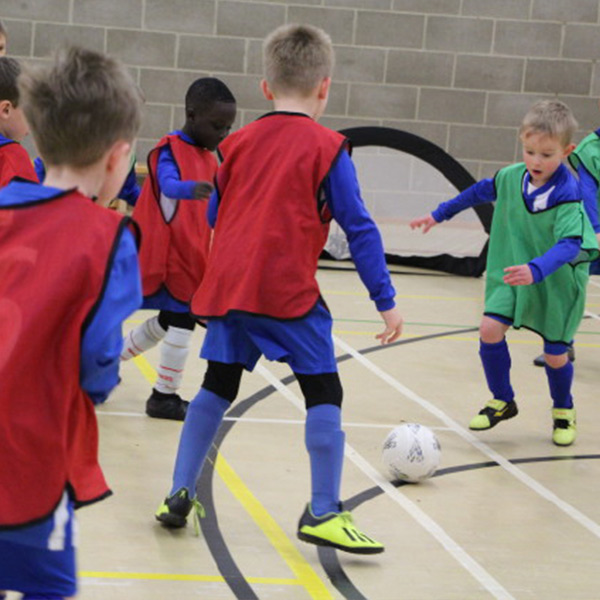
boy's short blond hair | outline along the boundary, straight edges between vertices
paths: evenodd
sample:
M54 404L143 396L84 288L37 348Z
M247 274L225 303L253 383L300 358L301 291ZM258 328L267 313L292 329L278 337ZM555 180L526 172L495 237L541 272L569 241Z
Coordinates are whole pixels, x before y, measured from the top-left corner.
M556 139L565 147L570 144L578 127L578 124L570 108L562 102L557 100L542 100L535 103L527 112L522 122L519 132L521 136L527 137L533 133L540 133Z
M115 142L122 140L132 142L137 134L141 120L142 97L139 89L124 66L118 61L104 54L78 47L60 49L50 65L25 70L19 78L22 106L38 150L46 165L86 167L96 163Z
M272 91L276 92L309 96L323 79L331 76L334 62L334 54L331 39L327 33L321 29L313 26L307 25L290 24L279 27L266 37L263 45L264 75L266 80Z

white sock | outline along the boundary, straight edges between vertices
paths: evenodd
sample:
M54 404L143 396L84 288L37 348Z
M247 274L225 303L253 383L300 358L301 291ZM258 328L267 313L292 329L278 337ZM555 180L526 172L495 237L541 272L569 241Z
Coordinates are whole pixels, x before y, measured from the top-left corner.
M172 394L176 393L181 384L183 374L183 370L189 351L190 342L193 331L191 330L169 326L168 330L161 345L161 350L160 363L158 369L158 377L154 387L157 391L167 394Z
M166 332L160 325L158 321L158 315L146 321L128 333L123 340L123 348L120 356L121 360L125 361L137 356L157 344L165 336Z

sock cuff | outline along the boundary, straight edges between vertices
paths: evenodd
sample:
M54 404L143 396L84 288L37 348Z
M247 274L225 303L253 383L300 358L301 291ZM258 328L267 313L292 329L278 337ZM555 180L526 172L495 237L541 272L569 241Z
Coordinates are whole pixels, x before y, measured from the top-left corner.
M188 329L179 328L171 326L170 325L164 337L164 341L170 344L177 346L184 347L188 347L190 344L193 331Z

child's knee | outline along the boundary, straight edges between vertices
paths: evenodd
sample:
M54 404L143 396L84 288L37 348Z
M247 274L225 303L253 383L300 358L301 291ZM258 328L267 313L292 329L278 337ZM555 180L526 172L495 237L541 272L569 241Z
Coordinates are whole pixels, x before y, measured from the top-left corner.
M314 375L295 373L305 399L305 403L307 410L312 407L322 404L330 404L341 408L343 397L343 389L337 372L332 373L325 373Z
M243 369L243 365L236 363L230 364L213 361L208 361L208 367L203 382L202 387L227 400L232 403L238 395Z
M479 331L481 340L485 343L491 344L500 342L504 339L508 326L494 319L484 316L481 322Z
M547 366L553 369L559 369L565 366L569 360L568 357L568 353L564 352L566 353L558 355L554 354L550 354L544 353L545 362Z

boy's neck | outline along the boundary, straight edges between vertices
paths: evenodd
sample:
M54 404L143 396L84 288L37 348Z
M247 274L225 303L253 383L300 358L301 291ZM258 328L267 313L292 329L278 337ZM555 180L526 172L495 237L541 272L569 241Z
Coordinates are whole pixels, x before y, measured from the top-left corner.
M316 120L320 116L321 102L320 100L312 97L305 98L287 97L282 98L274 98L273 103L275 111L284 112L288 112L305 114L311 118Z
M71 166L48 166L46 176L43 183L46 186L52 187L64 190L76 189L84 195L90 198L95 198L102 186L102 172L95 166L83 168L75 168Z

